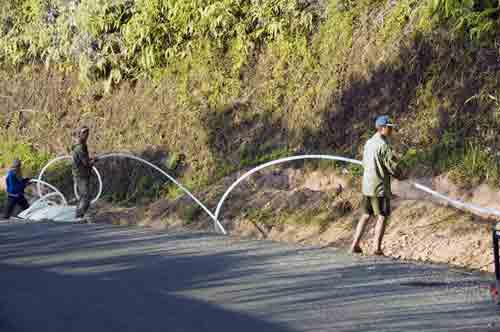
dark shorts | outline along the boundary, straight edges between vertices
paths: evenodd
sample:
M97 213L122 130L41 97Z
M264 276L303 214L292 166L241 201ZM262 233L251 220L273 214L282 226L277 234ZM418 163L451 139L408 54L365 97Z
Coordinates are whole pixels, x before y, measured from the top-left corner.
M389 217L391 213L390 203L390 199L386 197L381 197L363 196L362 207L363 213L372 216L379 216L381 215L385 217Z

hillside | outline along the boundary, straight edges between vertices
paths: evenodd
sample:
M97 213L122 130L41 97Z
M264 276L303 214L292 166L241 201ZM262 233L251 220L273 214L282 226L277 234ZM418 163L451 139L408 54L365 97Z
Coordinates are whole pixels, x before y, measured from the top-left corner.
M498 150L499 68L496 30L479 40L469 38L469 30L459 31L444 19L437 19L427 1L339 1L305 2L294 0L259 2L186 0L177 2L158 1L68 1L27 0L2 5L3 32L0 39L2 66L0 93L2 100L3 145L23 143L33 146L37 151L54 154L67 150L71 129L83 123L90 125L96 133L91 144L99 151L120 150L142 151L148 148L185 155L189 166L188 182L198 185L260 159L302 151L358 155L364 140L371 134L373 119L379 114L390 114L402 125L396 143L401 152L406 152L409 165L428 175L451 171L456 179L465 182L496 181L498 177L497 156L492 152Z
M357 158L365 141L373 132L373 121L378 114L390 114L401 126L393 142L414 177L445 177L461 187L470 188L485 184L498 188L500 181L498 132L500 128L500 66L498 1L410 0L309 0L242 1L238 0L127 0L117 1L71 0L25 0L0 4L0 62L0 125L0 167L6 167L16 155L27 161L28 172L35 172L51 156L66 153L71 143L71 132L84 123L92 128L91 147L97 153L111 151L129 151L145 156L170 169L190 188L201 192L235 171L281 156L302 153L334 154ZM179 191L143 174L151 174L131 163L118 161L107 166L116 175L106 179L110 200L126 204L147 199L178 198ZM310 163L312 167L343 168L337 164ZM356 178L360 168L347 167L345 171Z

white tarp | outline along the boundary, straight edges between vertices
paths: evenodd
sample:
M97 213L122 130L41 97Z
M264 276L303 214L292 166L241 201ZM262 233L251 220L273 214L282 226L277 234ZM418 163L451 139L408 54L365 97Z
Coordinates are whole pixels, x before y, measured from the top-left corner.
M22 212L18 216L21 218L30 220L37 221L49 220L59 222L74 222L78 221L76 218L76 206L64 205L51 205L45 200L40 200L32 204L30 208Z

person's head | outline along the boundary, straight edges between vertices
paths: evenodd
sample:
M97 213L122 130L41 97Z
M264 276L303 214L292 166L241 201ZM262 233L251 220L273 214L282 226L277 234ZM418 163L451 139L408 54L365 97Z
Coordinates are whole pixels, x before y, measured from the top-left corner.
M12 165L12 169L17 172L20 172L22 167L22 164L20 160L18 159L14 159Z
M80 128L77 133L77 138L79 143L86 143L88 139L89 135L89 128L86 126L84 126Z
M376 126L377 130L382 136L386 137L390 137L392 134L393 128L397 127L396 126L391 120L388 116L384 115L385 116L379 116L376 120Z

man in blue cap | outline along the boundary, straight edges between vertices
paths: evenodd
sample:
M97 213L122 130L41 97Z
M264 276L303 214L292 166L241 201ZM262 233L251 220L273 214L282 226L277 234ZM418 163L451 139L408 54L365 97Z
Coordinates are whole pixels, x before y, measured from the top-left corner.
M364 169L362 186L363 196L362 206L363 214L359 221L351 248L351 253L362 253L359 243L364 232L367 221L372 217L377 217L376 232L376 255L383 255L381 246L385 228L385 221L390 215L391 211L390 207L391 191L391 177L393 176L398 179L402 179L401 173L393 151L388 141L395 126L388 116L379 116L376 120L376 125L377 133L365 144L363 156L363 165Z
M22 165L20 159L15 159L10 170L9 170L6 178L7 194L7 203L5 209L4 218L8 220L11 216L16 206L19 205L23 211L30 207L24 195L24 191L30 180L29 178L22 178Z

